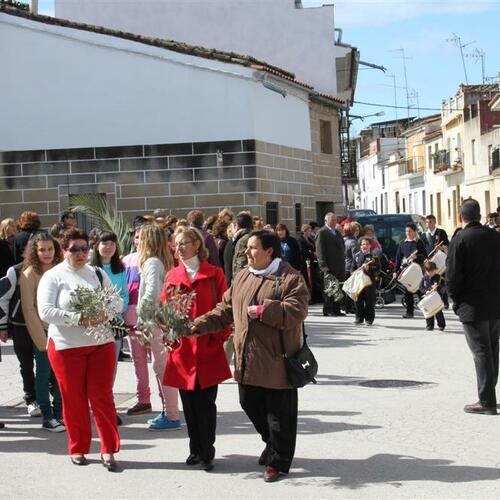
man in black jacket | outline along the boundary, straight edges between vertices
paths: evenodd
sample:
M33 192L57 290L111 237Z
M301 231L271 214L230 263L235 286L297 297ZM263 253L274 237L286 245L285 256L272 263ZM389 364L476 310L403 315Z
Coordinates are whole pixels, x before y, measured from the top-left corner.
M395 278L406 265L409 258L414 254L415 254L412 258L412 262L422 265L427 256L427 252L424 244L417 234L417 226L413 223L407 223L405 229L406 239L399 243L396 253L396 264L394 276ZM408 291L405 291L406 312L403 316L403 318L414 318L414 294Z
M500 305L500 233L491 230L480 224L481 217L479 203L475 200L469 199L464 201L461 207L461 218L464 228L451 241L448 254L446 282L448 292L454 303L453 308L463 325L467 342L473 354L476 372L479 398L479 402L464 406L465 413L497 414L496 388L499 366Z
M321 272L324 274L328 272L334 275L339 281L343 281L345 277L345 244L342 236L336 229L336 225L337 219L335 214L330 212L325 215L325 225L318 231L316 239L316 247L318 264ZM324 298L323 315L327 316L331 315L336 316L345 316L340 310L340 302L336 302L333 297L328 296L325 294Z

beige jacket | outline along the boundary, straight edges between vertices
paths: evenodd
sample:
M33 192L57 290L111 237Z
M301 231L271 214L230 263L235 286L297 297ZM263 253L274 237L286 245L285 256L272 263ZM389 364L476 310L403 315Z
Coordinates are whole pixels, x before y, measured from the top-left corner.
M301 326L307 315L308 310L309 292L301 274L284 261L280 264L279 293L279 300L275 300L275 274L264 277L254 275L246 267L236 276L231 286L225 293L221 302L211 311L195 320L196 330L201 333L222 331L234 322L235 371L234 378L239 383L274 389L286 389L292 387L288 384L279 336L279 329L283 330L284 340L287 354L292 355L299 351L301 340ZM263 312L260 319L253 320L248 317L247 308L251 305L263 305Z
M21 272L19 279L19 283L21 295L21 303L26 326L31 337L36 347L40 351L46 351L47 341L47 336L48 324L40 320L37 308L37 290L41 277L31 267Z

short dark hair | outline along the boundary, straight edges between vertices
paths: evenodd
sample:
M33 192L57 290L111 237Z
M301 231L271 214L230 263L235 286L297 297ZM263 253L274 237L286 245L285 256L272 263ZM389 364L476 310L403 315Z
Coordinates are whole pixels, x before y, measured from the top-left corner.
M358 239L358 244L361 245L363 241L367 241L371 246L372 242L372 239L370 237L366 236L363 236Z
M61 245L64 250L66 250L69 248L71 241L79 239L84 239L88 244L88 236L86 232L78 228L72 228L64 232L61 242Z
M481 220L480 207L479 203L474 199L470 198L463 201L462 206L461 204L460 211L461 217L464 222L479 221Z
M280 241L276 234L272 232L264 230L255 230L250 233L250 237L255 237L259 239L261 243L264 250L266 250L271 247L273 250L272 258L281 257L281 246Z
M407 223L405 227L407 228L411 228L412 230L416 232L417 230L417 226L413 223Z
M60 221L63 222L64 222L65 219L69 217L71 218L75 218L75 217L74 213L70 210L66 210L61 213Z
M427 220L431 220L436 221L436 217L432 214L430 214L426 216L425 219Z
M493 213L488 214L488 218L495 218L499 215L495 212L491 212Z
M235 221L237 225L241 228L250 229L253 227L253 220L252 216L248 213L246 212L241 212L236 216Z
M312 230L313 228L313 230L320 227L322 226L315 221L310 221L309 224Z

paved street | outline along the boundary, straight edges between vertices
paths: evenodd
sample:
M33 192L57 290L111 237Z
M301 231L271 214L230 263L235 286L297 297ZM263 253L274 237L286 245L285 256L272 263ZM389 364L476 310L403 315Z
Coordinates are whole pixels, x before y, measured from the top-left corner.
M461 326L450 311L446 312L448 327L445 333L425 331L423 318L405 320L401 318L402 308L394 305L378 311L373 328L352 325L353 318L323 318L319 307L312 307L307 324L312 346L320 364L319 384L299 391L299 428L296 456L290 475L276 484L265 484L260 477L263 469L256 464L262 445L238 404L236 385L231 382L220 386L218 401L219 410L216 467L212 473L196 470L183 464L188 452L185 426L178 432L148 432L144 423L149 416L125 417L121 428L122 450L117 457L123 469L122 473L110 474L100 465L96 441L88 468L72 466L66 454L66 435L48 433L40 429L41 420L26 416L24 407L10 407L20 395L20 378L11 345L3 348L3 361L0 365L1 393L0 417L8 426L0 435L2 497L19 498L397 498L497 498L500 482L500 421L497 417L465 414L461 408L476 399L475 378L472 360L461 331ZM133 402L134 380L132 364L123 362L119 366L116 389L120 413ZM412 380L430 383L416 388L373 388L360 385L374 379Z

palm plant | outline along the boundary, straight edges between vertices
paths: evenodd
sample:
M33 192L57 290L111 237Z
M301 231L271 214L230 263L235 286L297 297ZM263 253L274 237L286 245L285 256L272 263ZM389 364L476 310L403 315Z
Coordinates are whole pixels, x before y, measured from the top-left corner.
M97 218L102 229L114 232L117 236L121 253L125 255L131 251L132 243L128 226L121 213L116 212L113 206L109 204L105 197L92 194L80 194L71 196L71 210L74 212L79 212L91 217Z

